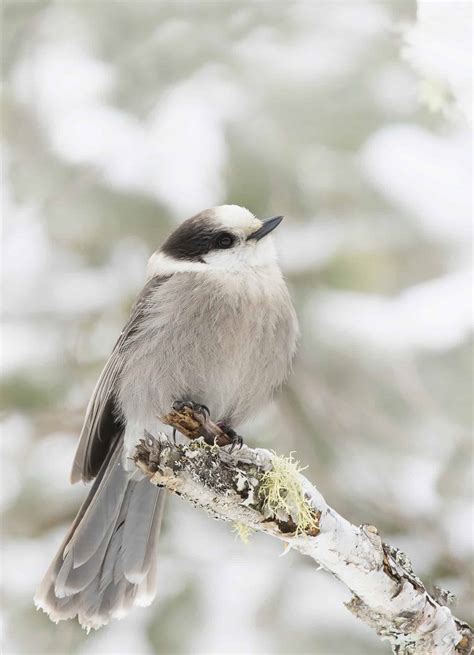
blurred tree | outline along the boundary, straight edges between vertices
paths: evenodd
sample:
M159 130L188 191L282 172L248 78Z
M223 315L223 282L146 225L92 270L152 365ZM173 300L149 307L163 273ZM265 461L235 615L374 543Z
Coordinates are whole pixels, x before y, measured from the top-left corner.
M415 0L370 2L25 2L5 0L3 34L4 180L4 337L3 376L4 600L6 653L122 652L135 653L341 653L350 632L354 654L382 652L377 640L340 609L341 589L292 555L284 567L274 564L275 546L257 538L249 548L235 542L227 529L170 502L162 548L163 585L154 607L88 638L72 623L55 626L32 608L33 589L85 490L68 487L67 475L85 404L142 279L146 260L174 223L207 206L229 202L245 205L260 216L283 212L287 217L279 246L301 320L302 340L295 372L279 403L244 432L283 452L296 449L329 501L355 522L374 522L392 542L409 552L419 573L454 591L459 596L458 615L467 617L473 600L466 578L473 552L468 533L471 488L469 430L471 426L468 307L465 294L470 184L466 130L418 104L418 74L399 56L403 26L415 20ZM301 605L298 575L320 575L321 594ZM184 545L174 524L186 521L200 539ZM250 608L243 583L259 588Z

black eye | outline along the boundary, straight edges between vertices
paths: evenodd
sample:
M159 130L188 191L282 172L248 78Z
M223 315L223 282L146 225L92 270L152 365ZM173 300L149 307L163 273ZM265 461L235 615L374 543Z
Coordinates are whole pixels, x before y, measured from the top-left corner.
M226 249L232 247L235 241L234 236L226 232L221 232L223 233L218 234L215 240L215 247L221 249Z

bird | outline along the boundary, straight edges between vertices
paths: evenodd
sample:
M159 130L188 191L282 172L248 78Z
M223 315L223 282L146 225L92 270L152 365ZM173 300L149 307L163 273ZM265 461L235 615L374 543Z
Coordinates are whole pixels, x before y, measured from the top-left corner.
M181 223L149 259L145 284L99 378L88 405L71 472L71 482L93 482L88 495L37 590L34 601L54 622L74 618L89 632L125 615L135 606L147 606L155 599L158 583L157 544L163 513L166 491L155 486L134 466L133 457L138 442L147 433L156 434L164 429L160 419L177 403L209 412L232 442L239 438L235 429L268 403L290 374L298 338L298 321L278 260L272 232L282 222L282 215L262 220L247 209L236 205L223 205L204 210Z

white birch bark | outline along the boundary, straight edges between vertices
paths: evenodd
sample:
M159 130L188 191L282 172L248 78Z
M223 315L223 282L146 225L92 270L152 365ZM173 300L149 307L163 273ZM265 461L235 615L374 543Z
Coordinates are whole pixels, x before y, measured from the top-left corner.
M347 606L352 613L371 627L383 639L389 641L394 653L406 655L466 655L472 652L473 634L470 626L455 618L448 607L427 592L423 584L412 571L408 557L383 543L375 527L368 525L356 527L331 508L316 488L302 475L294 470L294 481L299 484L314 521L296 530L298 510L271 509L262 498L262 479L268 471L274 471L275 455L266 450L244 447L231 453L227 449L205 445L201 439L177 446L162 435L155 439L148 436L137 449L136 465L150 477L150 481L206 510L211 516L264 532L287 543L290 547L311 558L345 584L354 595ZM281 494L285 497L285 481L282 479Z

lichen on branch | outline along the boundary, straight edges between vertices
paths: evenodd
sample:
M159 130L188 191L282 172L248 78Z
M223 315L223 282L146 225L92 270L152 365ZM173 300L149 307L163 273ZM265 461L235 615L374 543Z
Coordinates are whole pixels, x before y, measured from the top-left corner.
M274 456L272 460L272 467L262 475L258 489L258 494L262 504L263 513L285 520L290 521L295 527L294 531L295 535L308 534L315 537L319 531L318 514L310 504L304 493L299 474L307 467L301 467L298 461L296 461L291 453L288 457L280 456Z
M185 423L190 442L178 445L163 435L146 435L136 450L135 463L150 479L152 483L162 486L208 512L212 517L232 522L236 531L245 542L252 531L261 531L285 542L288 546L313 559L318 565L335 575L352 593L352 600L346 605L353 614L372 628L384 640L388 640L396 655L469 655L473 645L473 632L471 627L454 616L439 594L430 594L413 570L408 558L395 548L383 543L375 526L354 526L329 506L316 488L302 474L303 469L293 456L280 457L266 450L243 447L232 452L217 445L226 441L212 422L192 421L187 417L170 417L169 423L173 425ZM216 445L205 443L211 434L216 434Z
M249 449L245 447L233 456L215 445L207 444L201 436L185 444L178 445L168 441L156 440L147 434L137 447L135 460L138 466L149 473L153 473L152 482L163 484L176 493L183 495L177 474L188 474L194 483L221 495L220 499L214 498L217 505L225 507L231 502L237 501L243 512L248 511L254 512L254 519L283 534L296 536L307 534L314 536L318 533L318 520L320 513L317 508L312 507L302 488L299 463L291 456L283 457L261 450L262 457L246 461L245 454ZM238 531L242 537L244 530L241 526ZM239 526L248 525L237 520ZM234 461L238 455L238 466ZM231 520L222 515L223 520Z

